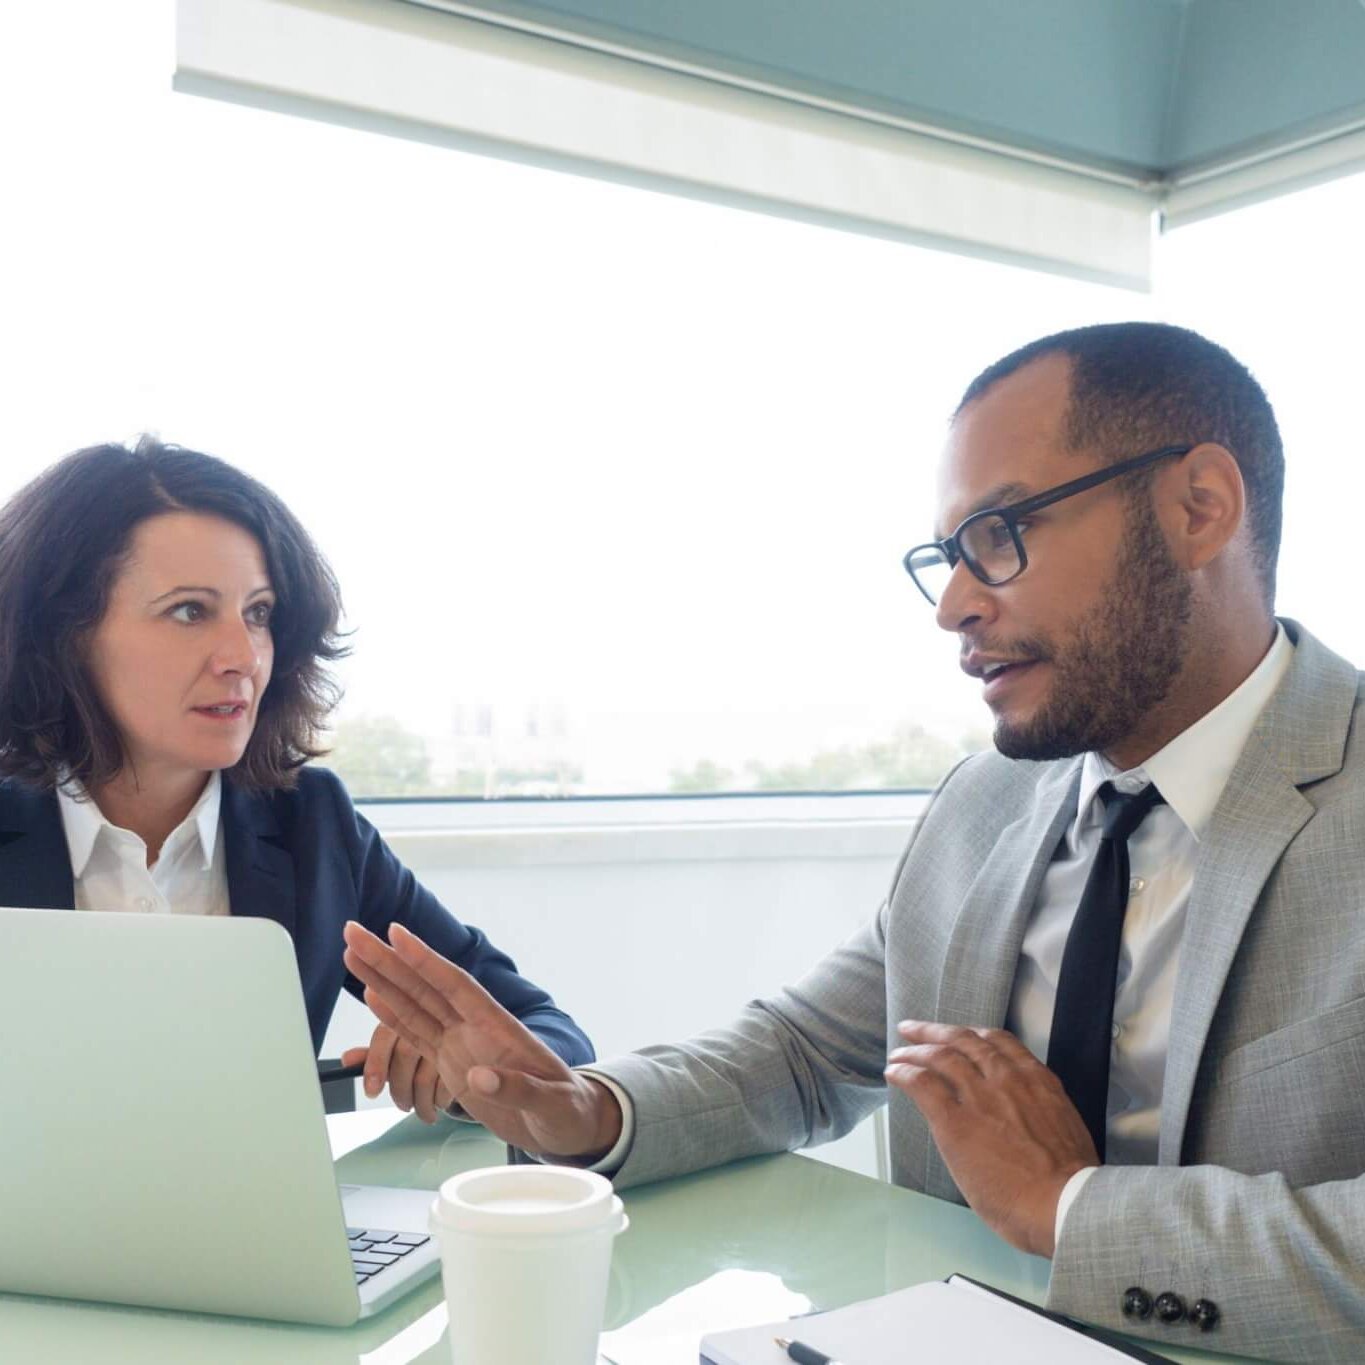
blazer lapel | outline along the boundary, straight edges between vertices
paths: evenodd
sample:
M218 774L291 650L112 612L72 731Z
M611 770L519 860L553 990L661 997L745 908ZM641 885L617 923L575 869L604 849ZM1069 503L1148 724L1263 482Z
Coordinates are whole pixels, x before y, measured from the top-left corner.
M1315 808L1298 788L1340 771L1359 686L1359 673L1292 621L1283 622L1296 647L1294 662L1258 722L1230 777L1201 842L1189 902L1173 1006L1163 1091L1158 1163L1179 1165L1195 1081L1212 1021L1245 930L1266 883L1290 842L1311 818Z
M1023 937L1044 875L1075 813L1082 763L1079 759L1058 765L1040 780L1028 811L1002 831L963 900L947 947L934 1017L937 1022L978 1027L1000 1027L1005 1019ZM935 1145L929 1143L925 1192L942 1198L961 1199Z
M293 936L296 917L294 863L269 796L244 792L225 778L222 789L222 828L231 911L234 916L264 917L278 922Z
M949 940L937 998L936 1022L998 1028L1005 1017L1023 935L1043 876L1075 811L1082 762L1076 761L1059 765L1039 782L1028 811L1002 831L963 900Z
M0 794L0 904L9 907L43 909L74 909L74 885L68 849L56 794L19 791L8 785Z

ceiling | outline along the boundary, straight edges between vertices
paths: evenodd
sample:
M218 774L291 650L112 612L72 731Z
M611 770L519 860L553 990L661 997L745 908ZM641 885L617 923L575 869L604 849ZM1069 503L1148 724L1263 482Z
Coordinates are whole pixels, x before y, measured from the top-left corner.
M436 7L550 32L885 118L1023 150L1138 185L1173 184L1365 129L1365 4L1360 0L551 0L483 0L476 4L416 0Z
M704 199L1135 288L1150 288L1155 226L1165 229L1365 167L1365 0L178 0L176 89Z

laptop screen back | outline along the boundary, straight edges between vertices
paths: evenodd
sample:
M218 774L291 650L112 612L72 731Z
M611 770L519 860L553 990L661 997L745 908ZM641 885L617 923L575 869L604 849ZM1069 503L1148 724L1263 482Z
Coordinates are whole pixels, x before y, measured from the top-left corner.
M292 944L285 931L271 921L0 909L0 1088L6 1115L0 1126L0 1204L6 1233L0 1241L0 1290L342 1325L355 1321L359 1309Z

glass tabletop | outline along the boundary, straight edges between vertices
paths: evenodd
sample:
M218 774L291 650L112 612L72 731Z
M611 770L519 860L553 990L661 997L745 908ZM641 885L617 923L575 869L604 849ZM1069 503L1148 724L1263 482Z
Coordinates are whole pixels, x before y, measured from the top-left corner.
M1045 1297L1049 1266L1000 1242L970 1211L794 1154L759 1158L622 1193L632 1223L614 1253L602 1351L610 1365L696 1365L701 1334L838 1306L957 1271L1037 1303ZM263 1365L284 1362L320 1365L449 1365L441 1282L437 1278L378 1316L347 1329L319 1328L0 1294L0 1360L99 1362L103 1365L194 1359L198 1365ZM327 1117L339 1177L346 1181L433 1189L452 1173L504 1162L506 1149L476 1126L446 1121L434 1129L390 1109ZM1160 1343L1156 1349L1180 1362L1234 1359Z

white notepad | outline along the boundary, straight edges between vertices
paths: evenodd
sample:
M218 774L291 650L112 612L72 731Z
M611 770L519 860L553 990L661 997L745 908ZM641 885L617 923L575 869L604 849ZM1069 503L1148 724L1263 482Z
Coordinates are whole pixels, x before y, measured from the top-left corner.
M701 1339L701 1356L712 1365L787 1365L788 1355L773 1340L778 1336L802 1341L846 1365L906 1365L907 1361L931 1361L938 1365L979 1365L982 1360L1008 1360L1013 1365L1113 1365L1133 1359L1162 1359L1144 1351L1111 1346L958 1276L945 1281L933 1281L809 1317L713 1334Z

